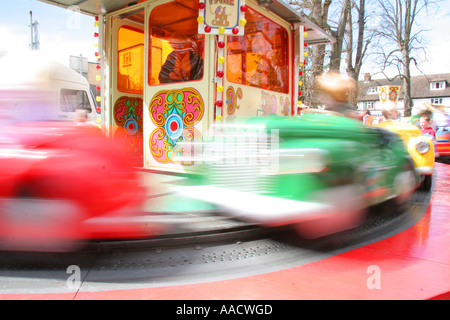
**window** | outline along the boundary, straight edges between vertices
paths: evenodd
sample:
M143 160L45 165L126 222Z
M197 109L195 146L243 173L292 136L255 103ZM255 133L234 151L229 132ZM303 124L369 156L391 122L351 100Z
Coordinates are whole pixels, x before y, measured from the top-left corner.
M204 71L204 47L205 39L204 35L198 34L198 24L197 20L198 14L198 0L181 0L167 3L159 6L152 10L150 17L150 40L148 80L149 85L157 85L167 83L202 80Z
M365 101L367 102L363 102L363 110L373 110L375 109L374 105L375 105L373 101Z
M438 81L436 82L431 82L430 85L430 90L436 90L445 89L446 87L446 82L444 81Z
M136 30L130 27L121 27L118 32L118 60L117 89L122 92L139 94L143 94L144 56L144 34L141 30Z
M434 104L442 104L443 99L441 98L431 98L431 103Z
M367 93L370 94L377 94L378 92L378 87L369 87Z
M61 103L60 105L61 111L66 112L74 112L77 110L85 110L89 113L92 112L91 106L89 101L88 96L86 91L78 90L66 89L62 89L60 95L60 99Z
M246 13L246 17L245 36L227 36L227 79L231 82L257 87L264 89L287 93L289 89L289 72L288 57L289 47L288 34L287 30L253 10L249 8Z

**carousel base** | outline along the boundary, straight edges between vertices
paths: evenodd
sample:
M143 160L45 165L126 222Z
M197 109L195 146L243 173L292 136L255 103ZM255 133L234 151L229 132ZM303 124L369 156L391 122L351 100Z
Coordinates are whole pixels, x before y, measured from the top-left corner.
M413 204L408 225L390 231L386 236L361 241L337 250L331 249L304 247L274 239L262 238L240 243L231 243L213 246L195 246L188 250L157 248L143 252L118 250L110 253L86 253L75 256L69 256L49 264L44 256L37 256L38 264L34 267L16 267L23 264L22 256L10 256L0 264L0 299L60 299L80 300L95 299L196 300L264 300L331 299L348 300L401 299L450 299L450 252L448 248L450 241L450 183L450 165L436 163L435 185L431 195L430 203L423 204L424 211L416 215Z

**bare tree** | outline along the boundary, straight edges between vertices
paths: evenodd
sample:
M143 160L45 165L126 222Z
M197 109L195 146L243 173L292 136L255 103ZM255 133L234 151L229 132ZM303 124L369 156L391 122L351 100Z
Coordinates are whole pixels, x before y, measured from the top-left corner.
M290 0L289 4L294 7L298 10L304 12L315 24L321 28L326 31L330 30L328 23L329 8L333 0L308 0L302 1L294 0ZM326 50L326 46L327 45L323 44L312 46L312 62L311 71L314 76L323 73L325 60Z
M349 18L347 22L347 46L346 51L347 55L346 60L346 70L348 75L356 81L358 80L363 62L370 44L373 37L373 32L367 37L366 24L367 19L366 14L366 0L360 0L358 5L355 0L352 5L356 12L357 21L356 22L357 29L356 38L356 52L354 57L353 54L354 45L353 26L353 15L349 15Z
M346 68L348 75L358 81L358 79L362 63L367 51L370 40L365 38L367 33L365 33L366 21L365 0L360 0L356 3L357 0L345 0L333 2L330 0L307 0L303 1L291 0L290 4L298 10L305 11L311 20L334 37L337 41L330 45L315 45L310 50L311 63L309 63L308 80L308 85L314 83L315 78L326 70L340 71L343 69L342 62L346 60ZM308 102L314 104L314 95L308 95ZM357 32L353 32L353 23L357 26ZM355 56L353 53L355 49Z
M415 30L415 25L416 19L420 12L428 9L429 5L438 1L426 0L378 0L382 11L381 16L382 26L378 32L384 42L380 47L379 55L381 56L382 71L386 78L392 80L398 77L402 79L403 85L405 116L410 116L412 107L411 90L411 63L417 64L417 57L414 55L424 48L421 37L422 30ZM387 75L385 71L393 67L397 70L397 74L392 78Z
M343 0L338 23L335 30L333 30L329 27L328 29L336 40L331 46L330 61L330 71L340 72L341 66L341 60L344 42L344 38L346 34L346 29L348 26L348 22L351 18L351 0ZM354 35L350 34L351 38Z
M308 72L304 72L303 91L304 102L308 105L313 106L317 104L316 97L313 90L313 86L316 77L324 72L327 49L327 45L323 44L319 44L308 48L309 57L311 57L311 61L308 64ZM294 0L290 0L289 4L298 10L304 12L314 23L325 31L329 31L328 18L329 10L332 0L308 0L302 1ZM306 71L306 65L302 68Z
M328 21L329 8L333 0L326 0L322 2L322 0L312 0L313 5L312 10L311 17L316 24L321 28L325 30L329 30ZM315 79L315 77L323 73L325 60L326 50L326 45L323 44L314 46L312 50L312 68L311 66L312 79Z
M358 82L363 63L369 54L368 51L372 42L375 37L375 32L368 25L368 21L374 15L370 14L366 14L366 0L352 0L352 12L349 16L347 22L346 34L347 46L345 50L346 56L346 69L348 76L352 78L357 82ZM356 90L351 97L350 101L356 109L358 94L358 90Z

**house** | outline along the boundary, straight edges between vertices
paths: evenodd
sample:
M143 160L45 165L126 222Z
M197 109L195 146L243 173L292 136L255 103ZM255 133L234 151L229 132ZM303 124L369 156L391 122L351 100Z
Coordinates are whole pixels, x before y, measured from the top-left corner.
M413 103L412 114L417 114L422 107L423 109L423 103L426 102L450 106L450 73L442 74L414 76L411 79L411 96ZM374 115L381 116L381 104L378 93L378 87L388 85L403 86L403 82L398 77L392 81L385 79L376 79L372 80L370 74L366 73L363 80L358 82L358 88L359 90L357 106L359 111L369 111ZM404 100L403 102L404 93L402 87L397 105L398 111L404 116Z

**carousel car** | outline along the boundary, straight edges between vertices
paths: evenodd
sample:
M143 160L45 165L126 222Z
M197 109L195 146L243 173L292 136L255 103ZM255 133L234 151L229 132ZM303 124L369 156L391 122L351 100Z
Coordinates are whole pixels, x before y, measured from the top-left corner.
M376 126L394 132L400 136L404 143L412 159L413 159L416 170L421 177L422 183L422 188L427 190L431 189L434 170L435 158L435 150L433 141L429 138L423 135L418 127L409 123L398 122L389 120L390 121L383 121L375 125Z
M436 130L436 145L437 153L441 158L450 159L450 127L441 127Z
M450 159L450 127L446 126L440 126L436 128L436 155L437 155L442 159ZM416 126L419 127L419 120L421 116L420 114L411 117L410 120L411 123ZM429 118L433 118L432 114Z
M144 223L141 218L145 190L140 186L137 174L129 165L128 160L119 154L112 142L102 135L96 127L69 122L46 122L42 121L17 124L1 127L0 132L0 250L53 251L69 251L75 249L81 240L149 237L159 232L158 227Z
M103 135L96 121L89 121L89 110L94 112L88 92L73 81L79 78L63 77L66 81L58 80L52 75L59 72L58 65L49 68L42 56L28 55L24 57L12 57L0 60L1 75L0 80L0 250L53 251L69 251L91 239L116 239L150 237L160 231L159 226L146 224L142 215L145 196L136 172L132 168L121 148ZM71 89L80 89L78 93L64 97L56 93L66 91L69 81ZM63 106L70 106L67 113Z
M410 155L398 135L384 129L364 126L361 122L347 117L325 114L306 114L300 117L261 117L251 118L231 126L220 125L211 142L205 143L203 151L203 175L198 176L198 182L181 190L183 195L209 202L236 218L266 226L293 225L303 236L313 238L351 228L362 222L369 207L392 199L400 206L406 203L420 182Z

